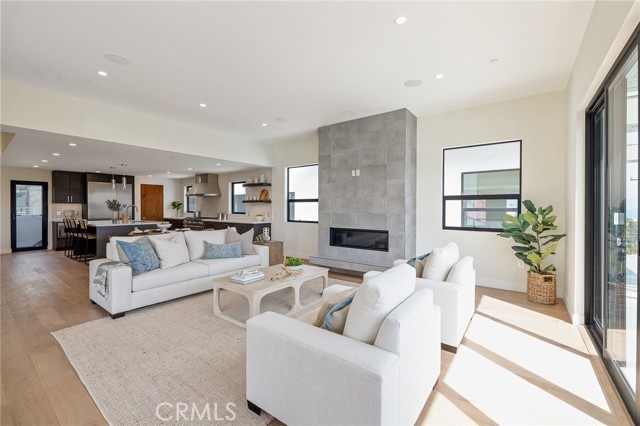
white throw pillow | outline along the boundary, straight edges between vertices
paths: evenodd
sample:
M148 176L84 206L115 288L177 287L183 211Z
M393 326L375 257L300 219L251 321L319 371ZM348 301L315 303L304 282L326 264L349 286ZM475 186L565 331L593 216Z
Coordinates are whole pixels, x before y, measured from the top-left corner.
M204 231L188 231L184 232L184 237L185 237L190 257L190 260L201 259L205 251L205 246L204 242L206 241L212 244L224 244L227 230Z
M394 267L368 280L358 288L350 308L346 321L343 334L348 337L369 344L373 344L383 321L395 308L414 292L416 279L414 268L405 263Z
M468 256L463 258L454 265L448 275L446 281L454 283L461 284L468 282L469 280L473 280L473 257Z
M449 243L442 247L433 249L430 255L424 260L426 260L422 276L422 278L440 281L445 281L452 267L459 259L459 253L457 245L454 243Z
M230 243L234 242L241 241L242 251L243 255L250 255L255 254L253 247L253 238L254 230L253 228L244 233L240 235L235 227L228 227L225 242Z
M169 239L153 239L151 240L155 250L160 260L160 268L163 269L170 268L185 263L189 262L189 252L183 236L181 233L177 233Z

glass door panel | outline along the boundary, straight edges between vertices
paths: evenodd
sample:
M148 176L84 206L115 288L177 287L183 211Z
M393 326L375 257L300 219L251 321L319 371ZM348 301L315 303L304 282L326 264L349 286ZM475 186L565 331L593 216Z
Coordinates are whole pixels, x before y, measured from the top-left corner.
M638 173L638 66L637 49L626 62L612 82L607 92L607 132L608 214L607 218L606 267L607 314L605 347L608 355L620 371L634 395L636 390L637 330L637 285Z
M34 250L39 249L46 249L48 241L47 234L47 183L11 181L12 207L12 251Z

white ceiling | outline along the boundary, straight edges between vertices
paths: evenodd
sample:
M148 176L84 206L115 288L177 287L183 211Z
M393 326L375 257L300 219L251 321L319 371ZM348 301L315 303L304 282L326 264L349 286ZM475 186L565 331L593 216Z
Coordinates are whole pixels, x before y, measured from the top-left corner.
M268 142L305 135L324 125L406 107L418 116L557 90L565 89L593 6L593 1L349 2L28 2L1 2L1 68L2 78L116 106L187 122L251 140ZM132 61L131 65L118 65L104 58L105 53L121 53ZM404 81L417 78L425 82L417 88L405 88ZM396 25L393 18L402 15L409 19L405 25ZM97 76L98 69L109 72L109 77ZM433 79L439 72L445 75L442 80ZM343 115L348 110L356 111L356 115Z

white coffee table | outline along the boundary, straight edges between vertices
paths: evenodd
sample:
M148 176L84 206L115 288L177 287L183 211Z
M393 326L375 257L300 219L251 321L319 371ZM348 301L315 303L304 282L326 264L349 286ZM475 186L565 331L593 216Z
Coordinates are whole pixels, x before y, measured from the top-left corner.
M303 283L316 278L323 278L323 289L327 287L328 283L328 273L329 269L315 266L304 265L301 271L294 276L290 275L273 281L270 279L283 269L281 265L276 265L259 269L265 273L264 279L247 284L241 284L235 283L230 280L231 275L214 279L213 284L213 311L214 315L244 328L245 324L223 313L220 307L220 289L224 289L246 297L249 303L249 318L253 317L260 314L260 306L263 297L267 295L286 288L294 288L294 300L291 309L287 314L291 314L296 312L308 305L301 305L300 298L300 288Z

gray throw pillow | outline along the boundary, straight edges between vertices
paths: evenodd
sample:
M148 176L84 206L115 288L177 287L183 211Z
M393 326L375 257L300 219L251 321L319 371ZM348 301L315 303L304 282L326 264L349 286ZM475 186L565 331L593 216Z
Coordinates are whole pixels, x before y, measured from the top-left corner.
M253 239L254 230L252 229L240 235L237 231L235 227L227 228L227 232L225 242L228 243L239 241L241 241L243 255L250 255L255 254L252 243Z

